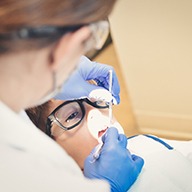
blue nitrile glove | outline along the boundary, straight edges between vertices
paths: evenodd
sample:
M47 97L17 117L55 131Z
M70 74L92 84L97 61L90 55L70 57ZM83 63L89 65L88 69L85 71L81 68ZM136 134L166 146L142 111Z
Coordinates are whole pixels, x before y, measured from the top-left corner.
M126 136L122 134L118 134L117 128L109 128L106 133L103 137L103 146L99 158L94 162L93 155L95 150L89 155L85 161L84 166L84 174L87 178L94 179L94 178L106 180L108 181L111 187L111 192L126 192L132 185L136 180L142 168L144 163L143 159L135 155L131 155L129 151L126 147L127 145L127 140Z
M108 81L109 83L109 70L111 69L113 73L112 74L113 77L112 82L112 94L114 98L113 99L114 104L116 104L120 102L120 96L119 98L120 88L116 74L114 70L111 66L90 61L87 57L83 56L82 56L76 71L74 71L72 75L70 77L64 84L62 88L60 93L56 96L55 95L55 99L63 100L67 100L83 98L88 97L94 97L94 93L93 91L97 89L102 89L104 88L108 90L109 88ZM95 80L99 86L93 85L87 82L89 80Z

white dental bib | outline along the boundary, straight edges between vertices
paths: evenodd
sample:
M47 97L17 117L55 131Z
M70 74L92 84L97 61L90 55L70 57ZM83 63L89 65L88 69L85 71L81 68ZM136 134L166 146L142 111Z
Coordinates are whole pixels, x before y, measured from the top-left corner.
M129 191L132 192L192 192L192 159L190 159L192 151L192 143L191 141L184 143L181 142L181 146L183 143L188 149L188 154L184 153L184 154L172 145L168 145L167 147L163 140L159 139L159 142L149 137L143 135L139 135L132 138L128 140L128 147L130 151L134 154L141 156L145 161L143 169L138 178ZM179 140L176 145L179 146ZM175 143L170 141L170 144Z

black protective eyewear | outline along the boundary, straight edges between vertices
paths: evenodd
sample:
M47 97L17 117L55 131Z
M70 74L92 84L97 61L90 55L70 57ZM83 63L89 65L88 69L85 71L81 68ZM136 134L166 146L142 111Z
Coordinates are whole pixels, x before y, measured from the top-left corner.
M33 27L35 28L28 27L22 28L16 31L9 33L0 34L0 39L11 39L15 38L24 39L42 38L46 38L54 36L61 36L69 32L72 32L77 30L84 26L85 25L76 25L74 26L61 26L63 27L55 26L47 26Z
M107 102L103 101L90 101L90 100L86 98L84 99L74 100L70 101L66 101L60 105L48 116L46 126L46 134L50 136L52 136L53 135L51 130L52 128L53 123L55 123L64 131L66 131L72 129L81 123L85 115L85 108L83 104L83 102L85 102L90 105L96 108L103 109L109 108L109 104Z

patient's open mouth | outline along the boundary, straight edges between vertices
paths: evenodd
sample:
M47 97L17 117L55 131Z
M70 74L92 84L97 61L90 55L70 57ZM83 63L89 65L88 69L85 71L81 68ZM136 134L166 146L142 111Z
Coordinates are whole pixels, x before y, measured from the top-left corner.
M100 137L106 132L107 128L98 132L98 139Z

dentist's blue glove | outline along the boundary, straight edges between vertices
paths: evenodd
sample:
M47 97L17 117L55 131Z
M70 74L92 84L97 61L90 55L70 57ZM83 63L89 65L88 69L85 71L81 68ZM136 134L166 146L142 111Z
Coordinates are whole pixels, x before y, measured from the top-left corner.
M85 161L84 166L84 175L88 178L93 179L95 178L105 180L110 184L112 192L126 192L130 188L137 178L142 168L144 163L143 159L135 155L131 155L129 151L126 147L127 145L127 140L126 136L122 134L118 134L117 128L109 128L103 138L103 147L100 156L95 162L93 158L94 149Z
M109 89L109 70L112 69L112 78L113 76L112 83L112 92L113 100L114 104L118 104L120 101L119 92L120 94L120 88L117 77L114 71L113 67L112 67L108 65L102 64L95 62L90 61L87 57L83 56L82 56L79 64L76 71L74 71L72 75L70 77L64 84L60 93L56 96L55 95L55 99L64 100L69 100L82 98L89 97L93 97L94 95L93 91L97 89ZM93 85L87 82L89 80L95 80L99 86Z

